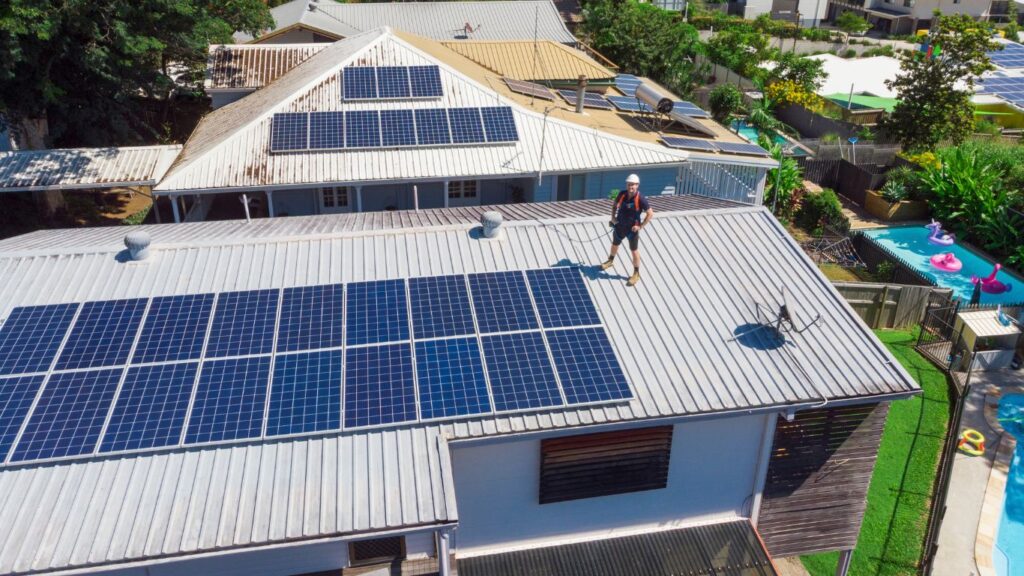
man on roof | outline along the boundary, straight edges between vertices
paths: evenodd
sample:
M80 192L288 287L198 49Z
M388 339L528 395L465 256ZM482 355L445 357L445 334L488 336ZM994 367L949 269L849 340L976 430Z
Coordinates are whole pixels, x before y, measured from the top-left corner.
M626 180L626 191L620 192L616 198L612 210L612 219L609 224L613 229L613 239L609 257L601 266L602 271L613 266L619 247L623 240L628 238L634 268L633 273L627 281L627 286L635 286L639 281L640 254L638 248L640 230L650 222L654 213L648 201L639 191L639 178L637 174L630 174Z

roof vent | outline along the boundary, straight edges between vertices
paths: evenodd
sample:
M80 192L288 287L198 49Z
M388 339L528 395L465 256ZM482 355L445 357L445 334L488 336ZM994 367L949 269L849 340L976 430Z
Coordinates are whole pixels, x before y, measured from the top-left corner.
M149 234L143 231L134 231L128 233L124 239L125 246L128 248L132 260L137 261L145 260L149 255L149 247L151 240Z
M502 214L496 211L486 211L481 216L481 223L483 230L483 236L486 238L495 238L499 237L503 218Z

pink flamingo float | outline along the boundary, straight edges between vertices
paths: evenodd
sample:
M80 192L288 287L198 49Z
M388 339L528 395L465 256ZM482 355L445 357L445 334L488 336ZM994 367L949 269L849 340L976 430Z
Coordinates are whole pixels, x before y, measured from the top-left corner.
M933 244L943 246L949 246L954 244L955 240L955 236L952 234L944 233L940 222L932 219L931 223L927 224L925 227L931 231L927 241Z
M981 278L972 275L971 280L972 284L980 284L983 292L991 294L999 294L1009 292L1012 288L1011 284L1002 282L996 279L997 274L1001 268L1001 264L996 263L992 272L987 278Z
M957 272L961 270L962 266L962 262L952 253L942 253L932 256L930 259L932 266L941 271L948 272Z

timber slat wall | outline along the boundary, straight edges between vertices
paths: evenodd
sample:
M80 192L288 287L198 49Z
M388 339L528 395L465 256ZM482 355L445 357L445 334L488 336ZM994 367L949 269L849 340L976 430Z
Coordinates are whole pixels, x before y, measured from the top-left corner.
M778 419L757 528L772 556L781 557L831 550L851 549L855 547L866 505L866 497L888 409L888 403L876 404L799 412L792 422Z

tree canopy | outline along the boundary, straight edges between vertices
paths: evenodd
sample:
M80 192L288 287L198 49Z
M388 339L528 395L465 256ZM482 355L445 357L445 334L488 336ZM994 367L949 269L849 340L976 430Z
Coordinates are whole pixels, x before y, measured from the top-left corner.
M17 128L32 124L41 125L46 145L75 146L128 144L154 140L155 134L139 120L146 99L167 100L177 88L198 88L208 44L230 42L233 31L257 33L274 25L266 5L260 0L7 0L0 4L0 115Z

